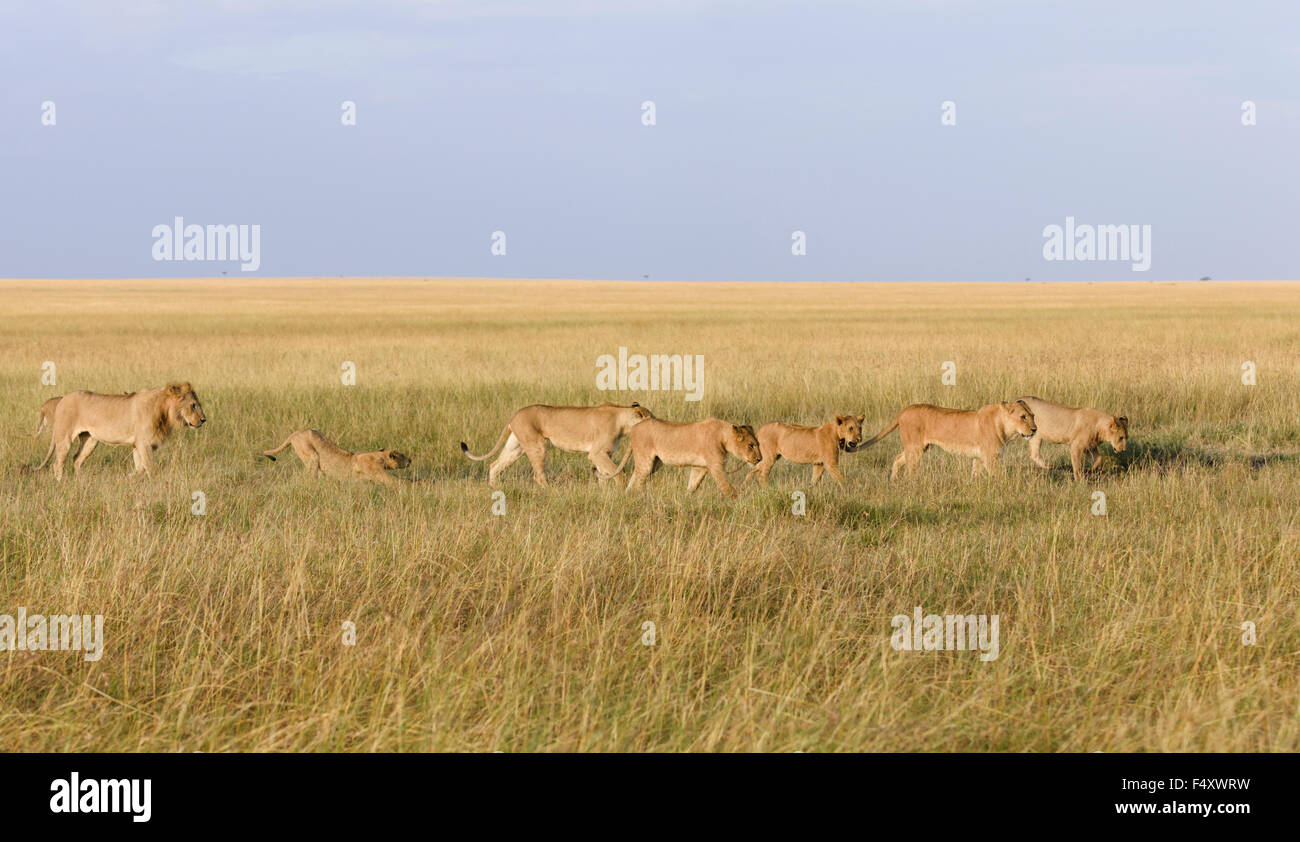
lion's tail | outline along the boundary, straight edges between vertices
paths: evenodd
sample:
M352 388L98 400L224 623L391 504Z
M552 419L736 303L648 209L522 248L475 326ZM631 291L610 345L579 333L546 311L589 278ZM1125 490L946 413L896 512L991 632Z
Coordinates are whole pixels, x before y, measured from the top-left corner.
M886 437L899 427L900 423L901 414L893 420L890 426L883 430L871 439L861 443L846 452L856 452L868 448Z
M277 448L270 450L264 451L263 455L272 461L276 461L275 454L279 453L291 445L292 435Z
M55 451L55 444L53 435L52 434L50 445L46 455L42 463L38 466L37 470L43 470L50 461Z
M616 467L614 474L610 476L616 476L621 473L627 462L633 453L633 449L630 440L626 445L626 450L621 460Z
M490 458L496 454L504 444L511 431L508 423L494 446L488 453L481 455L475 455L471 453L467 444L462 441L460 446L465 456L474 461L482 461Z
M42 410L39 414L38 425L35 431L32 435L32 437L37 437L43 432L50 423L46 416L45 412Z

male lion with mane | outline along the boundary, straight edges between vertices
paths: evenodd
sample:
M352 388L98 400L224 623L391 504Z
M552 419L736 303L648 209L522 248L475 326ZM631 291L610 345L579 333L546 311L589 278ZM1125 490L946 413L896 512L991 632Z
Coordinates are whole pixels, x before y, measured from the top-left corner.
M652 412L636 403L626 407L606 402L594 407L559 407L543 405L533 405L521 409L512 416L494 447L484 455L473 455L464 441L459 444L463 452L470 460L481 461L491 458L499 449L502 453L489 468L489 484L495 486L499 484L499 474L525 454L531 463L535 484L547 487L544 463L547 440L562 451L587 454L602 482L619 473L610 457L619 439L644 420L653 418Z
M1036 431L1033 412L1022 400L1011 403L997 403L984 406L977 410L957 410L925 404L911 405L902 410L891 425L871 439L855 447L847 448L847 452L855 452L867 448L886 437L895 429L899 429L904 450L895 460L891 469L891 481L904 466L911 476L926 449L935 444L951 454L972 457L972 473L977 473L981 466L991 476L997 460L1007 442L1017 434L1029 439Z
M74 391L61 398L54 410L52 438L55 480L62 480L65 461L74 442L81 438L82 444L73 466L74 477L98 443L133 447L134 473L152 474L151 455L175 430L187 427L200 428L207 419L196 394L187 381L120 395L108 395L85 391Z
M728 452L751 465L758 463L762 457L759 443L751 425L737 426L721 420L711 418L700 422L674 422L652 419L641 422L629 434L629 448L614 473L620 472L630 456L634 458L634 470L627 487L628 491L640 488L647 477L662 465L691 467L686 491L694 492L706 474L711 475L724 495L733 498L738 495L727 479L725 462Z

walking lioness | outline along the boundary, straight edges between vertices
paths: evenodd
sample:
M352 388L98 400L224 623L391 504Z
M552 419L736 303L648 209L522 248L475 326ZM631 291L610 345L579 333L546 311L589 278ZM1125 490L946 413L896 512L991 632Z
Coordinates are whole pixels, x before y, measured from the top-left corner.
M891 479L906 465L909 476L913 474L925 450L935 444L948 452L973 458L973 473L982 466L989 475L1007 441L1017 435L1029 438L1036 430L1033 412L1023 401L987 405L977 410L956 410L924 404L911 405L902 410L891 425L871 439L855 447L847 448L848 452L856 452L877 443L898 427L904 450L892 464Z
M688 492L694 492L706 474L711 474L724 496L735 497L736 493L726 477L725 462L728 452L751 465L758 463L762 456L759 443L752 427L735 425L716 419L688 423L649 419L638 424L629 434L628 450L614 473L620 472L630 456L634 459L634 470L627 487L630 491L642 486L646 478L662 464L691 467L687 485Z
M1117 417L1095 410L1068 407L1031 396L1019 399L1033 411L1037 427L1036 433L1029 439L1030 460L1043 469L1050 467L1039 455L1042 441L1069 444L1074 479L1079 480L1083 477L1083 460L1091 453L1094 457L1090 467L1094 471L1100 466L1102 459L1099 449L1100 442L1108 442L1117 453L1126 450L1128 418L1121 416Z
M762 455L761 461L750 469L744 480L756 475L760 484L766 485L769 472L777 460L783 457L792 462L813 465L811 484L816 485L825 470L843 489L844 477L838 466L838 453L861 443L864 416L836 415L834 419L818 428L775 422L762 425L756 433Z
M547 440L562 451L587 454L602 481L618 474L611 455L619 439L644 420L654 418L650 411L636 403L627 406L603 403L594 407L563 407L532 405L519 410L512 416L492 450L482 455L472 455L466 442L459 443L463 452L470 460L481 461L491 458L499 449L501 453L489 468L489 483L494 486L499 483L499 474L525 454L531 463L535 484L547 486L544 464Z
M388 485L398 485L399 481L388 474L386 470L399 470L409 465L409 458L400 452L387 449L361 453L354 453L341 448L316 429L304 429L293 432L278 448L262 452L269 459L275 462L275 455L291 446L309 472L315 475L325 474L340 479L361 479Z
M54 470L56 480L62 480L64 464L74 441L79 438L84 441L73 465L75 476L99 442L133 447L135 472L151 473L151 453L175 430L187 427L200 428L207 420L198 398L189 383L173 383L166 386L119 395L109 395L83 391L72 392L62 398L56 405L53 422L52 443L55 449Z

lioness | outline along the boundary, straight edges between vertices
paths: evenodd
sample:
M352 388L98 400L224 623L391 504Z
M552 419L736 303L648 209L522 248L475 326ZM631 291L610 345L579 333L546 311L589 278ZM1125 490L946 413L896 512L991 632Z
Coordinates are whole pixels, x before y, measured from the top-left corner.
M611 455L619 439L644 420L653 418L652 412L636 403L626 407L606 402L594 407L561 407L534 405L520 409L512 416L492 450L482 455L472 455L466 442L459 443L463 452L470 460L481 461L490 458L500 449L502 454L489 467L489 484L498 486L500 473L525 454L532 466L534 482L540 486L547 486L544 463L547 440L562 451L586 453L602 481L617 474Z
M293 432L278 448L262 452L269 460L276 461L274 456L290 446L313 476L323 474L342 479L354 478L390 485L400 485L399 481L388 474L386 470L399 470L408 466L410 462L409 458L400 452L387 449L361 453L354 453L341 448L316 429L304 429Z
M744 480L756 475L761 485L766 485L769 472L777 460L783 457L792 462L813 465L811 484L815 485L827 470L840 487L844 489L844 477L838 466L838 452L862 443L862 424L864 416L836 415L833 420L819 427L802 426L778 422L763 424L756 432L762 455L761 461L750 469Z
M739 426L713 418L697 422L674 422L652 419L641 421L628 435L629 448L614 473L620 472L630 456L634 458L634 470L627 487L629 491L641 487L647 477L662 464L691 467L686 490L693 493L707 474L711 474L724 496L735 497L736 493L728 480L725 468L726 454L730 453L752 465L758 463L762 456L758 440L751 425Z
M847 450L852 453L877 443L898 427L904 449L891 466L891 479L895 478L902 467L907 466L909 476L913 474L925 450L932 445L937 445L948 452L973 458L972 470L977 473L981 465L990 476L997 459L1007 441L1017 434L1027 438L1036 432L1034 413L1022 400L1012 403L999 403L986 405L977 410L956 410L924 404L911 405L902 410L891 425L871 439Z
M100 394L87 391L74 391L63 397L56 406L53 421L52 444L55 448L54 471L56 480L62 480L64 464L74 441L81 437L83 443L73 465L75 476L99 442L133 447L134 471L151 474L151 453L176 429L202 426L207 419L191 384L185 382L119 395Z
M1123 416L1117 417L1097 410L1073 408L1030 396L1019 400L1032 409L1038 430L1029 440L1029 455L1035 464L1045 469L1050 467L1039 455L1042 441L1069 444L1074 479L1083 479L1083 458L1091 453L1095 457L1090 467L1094 471L1100 466L1102 459L1099 449L1099 442L1108 442L1117 453L1126 450L1128 419Z

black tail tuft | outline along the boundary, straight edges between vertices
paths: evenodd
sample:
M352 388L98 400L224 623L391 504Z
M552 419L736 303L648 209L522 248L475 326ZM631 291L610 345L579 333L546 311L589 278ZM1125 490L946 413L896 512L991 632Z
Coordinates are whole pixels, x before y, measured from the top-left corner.
M468 445L464 441L460 442L460 447L464 453L468 453L469 451Z
M265 457L271 461L277 461L275 456L268 454L263 454Z

